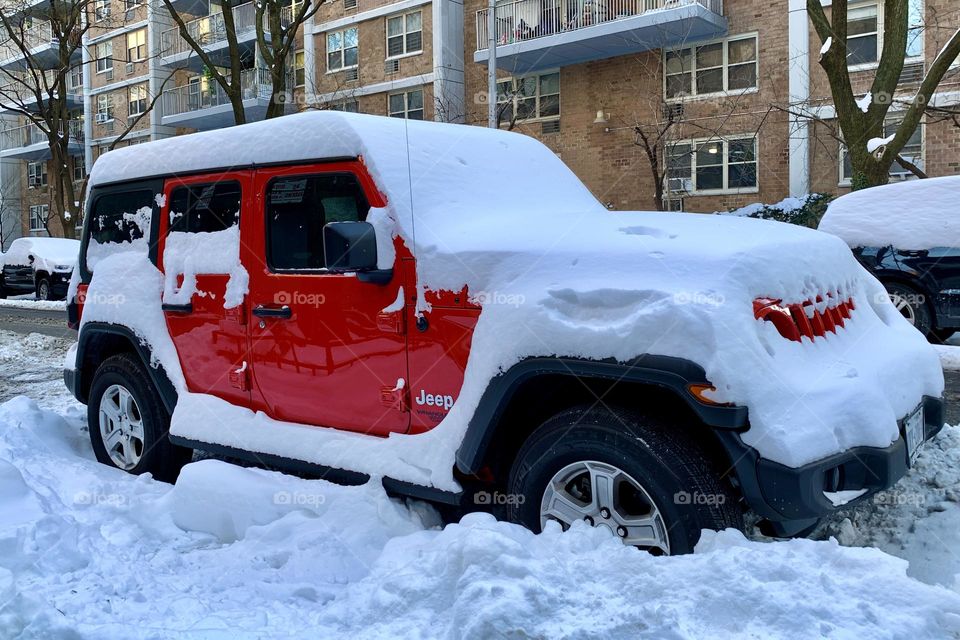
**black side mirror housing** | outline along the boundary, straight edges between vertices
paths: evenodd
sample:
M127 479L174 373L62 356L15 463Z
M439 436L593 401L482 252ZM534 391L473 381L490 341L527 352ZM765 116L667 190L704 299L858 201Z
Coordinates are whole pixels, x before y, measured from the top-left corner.
M323 238L325 261L325 265L328 270L334 272L360 272L376 270L377 266L377 247L375 229L369 222L353 221L347 222L333 222L326 224L323 228Z

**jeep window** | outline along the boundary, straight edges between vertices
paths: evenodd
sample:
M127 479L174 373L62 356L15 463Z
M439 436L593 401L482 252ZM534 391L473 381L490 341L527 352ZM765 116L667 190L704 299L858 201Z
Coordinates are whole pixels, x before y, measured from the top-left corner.
M325 224L332 222L365 220L369 207L361 186L354 175L347 173L320 175L299 175L276 178L268 184L266 196L267 248L268 263L272 270L321 270L325 265L322 230Z
M201 184L178 187L172 191L170 201L170 232L182 232L193 233L222 231L239 224L241 196L241 187L237 181L223 181L206 184Z
M145 189L134 191L109 193L96 198L91 209L88 230L88 241L85 259L86 267L91 272L98 261L117 252L135 250L146 254L154 203L154 192Z

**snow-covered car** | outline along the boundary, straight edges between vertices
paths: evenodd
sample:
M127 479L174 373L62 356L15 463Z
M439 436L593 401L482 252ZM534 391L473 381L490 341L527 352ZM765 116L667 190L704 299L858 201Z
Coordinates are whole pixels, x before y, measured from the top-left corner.
M703 530L741 527L750 510L776 535L800 535L823 516L890 486L906 473L919 447L942 429L943 374L933 348L908 324L839 238L768 221L686 214L608 211L549 149L528 136L481 128L323 111L159 141L106 153L92 169L81 257L69 296L68 315L80 334L63 372L67 386L88 408L90 436L100 462L172 481L195 447L355 483L378 477L391 492L494 513L538 531L555 520L565 528L581 521L607 529L625 542L660 553L690 552Z
M922 180L901 182L849 193L831 203L818 228L841 238L850 246L859 262L883 283L895 305L909 322L932 341L944 341L960 329L960 207L960 175Z
M0 259L2 266L0 273L0 299L7 296L34 293L39 300L63 299L66 295L71 274L76 264L80 248L80 242L72 239L54 238L26 237L15 239Z

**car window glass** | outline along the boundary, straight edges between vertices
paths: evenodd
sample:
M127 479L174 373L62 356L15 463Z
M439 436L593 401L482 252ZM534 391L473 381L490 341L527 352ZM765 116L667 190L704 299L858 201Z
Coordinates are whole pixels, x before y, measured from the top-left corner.
M193 233L222 231L239 224L241 193L240 183L233 181L222 181L217 183L184 186L174 189L171 194L169 210L170 220L169 231Z
M109 255L122 251L132 250L147 253L154 200L155 196L151 190L138 190L134 191L110 193L97 197L93 204L87 228L88 238L86 261L87 269L93 271L96 263Z
M301 175L276 178L269 183L266 193L267 252L270 266L275 270L289 270L322 269L325 264L322 231L324 225L331 222L364 221L370 207L355 176L348 173L332 173L312 176Z

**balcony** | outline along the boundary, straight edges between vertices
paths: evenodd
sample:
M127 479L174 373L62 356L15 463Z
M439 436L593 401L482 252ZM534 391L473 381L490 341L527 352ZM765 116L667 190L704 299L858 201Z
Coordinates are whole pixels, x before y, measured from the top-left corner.
M186 22L187 31L215 61L225 66L230 65L226 30L222 12L209 15ZM164 31L161 35L162 62L166 64L186 63L189 68L200 70L204 65L185 39L181 37L178 26ZM255 25L256 13L255 2L249 2L233 8L234 24L242 56L254 53L256 46L256 32ZM281 23L286 27L289 23L289 12L282 12Z
M8 158L29 161L41 161L50 159L51 155L47 136L35 123L0 131L0 158ZM83 120L70 120L67 129L69 134L68 147L70 155L78 155L83 153Z
M496 5L497 67L518 74L669 47L725 35L727 31L727 22L723 15L722 0L515 0ZM488 59L488 9L483 9L476 14L477 38L474 62L486 63Z
M1 74L7 82L0 86L0 113L20 112L20 108L36 113L40 107L37 102L35 94L32 90L36 85L36 81L28 73L8 72ZM79 110L83 108L83 97L82 74L78 74L75 79L68 77L67 82L66 96L67 108L71 110ZM53 84L56 72L51 70L44 72L46 79L46 86ZM45 103L49 97L46 91L41 91ZM23 82L15 79L19 77L23 77ZM75 85L71 80L75 80L79 84Z
M54 35L50 22L40 22L22 32L22 41L27 52L34 61L35 68L51 69L61 66L59 47L60 40ZM24 52L11 38L5 37L0 43L0 67L7 69L27 69ZM79 59L81 55L81 47L76 47L72 54L71 58Z
M162 124L166 126L185 127L207 130L232 126L235 122L232 107L229 99L215 80L210 79L189 84L165 91L162 97ZM245 115L248 122L263 119L270 99L272 87L268 71L260 67L241 71L241 82Z

